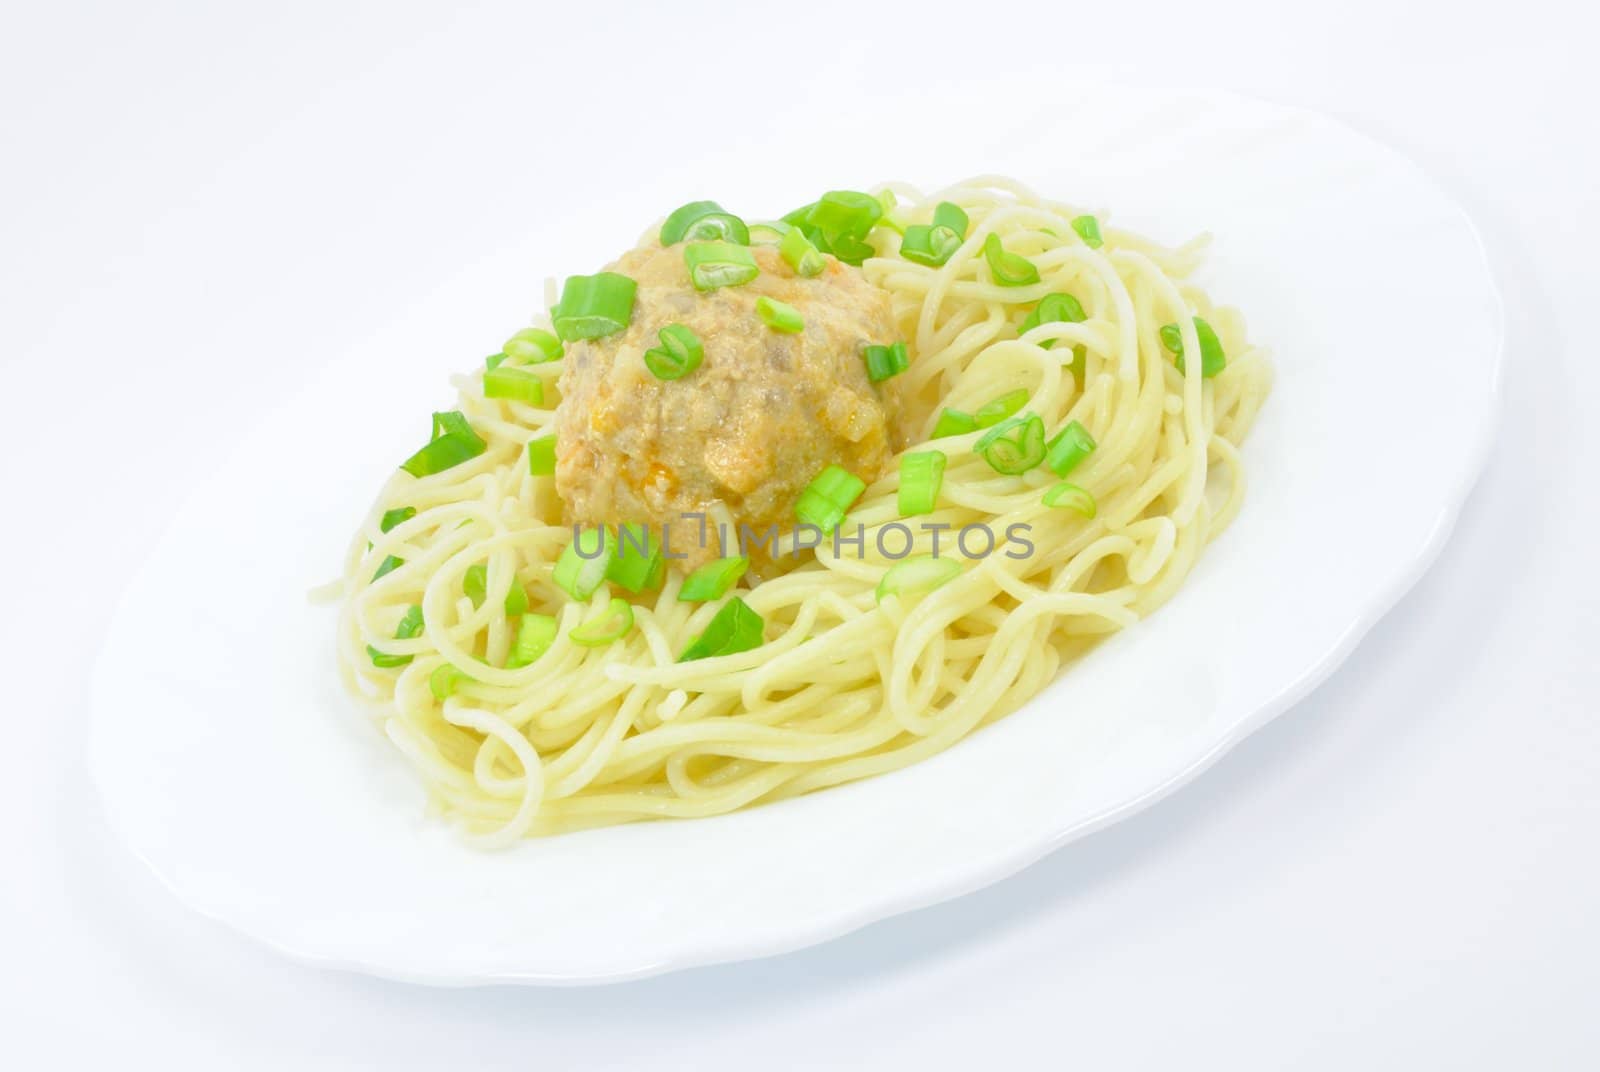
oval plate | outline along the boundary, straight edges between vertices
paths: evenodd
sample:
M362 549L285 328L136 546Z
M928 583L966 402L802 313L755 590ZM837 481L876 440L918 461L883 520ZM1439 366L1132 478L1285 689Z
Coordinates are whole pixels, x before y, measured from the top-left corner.
M790 950L995 882L1069 841L1159 800L1322 681L1434 559L1486 455L1497 407L1501 307L1477 237L1463 213L1408 161L1328 118L1216 93L1051 87L1063 104L1042 117L974 99L910 106L892 147L883 146L883 111L849 129L830 117L830 160L849 161L850 174L829 174L827 162L799 162L774 181L761 145L700 162L725 204L782 210L828 187L887 176L942 182L985 171L1015 174L1054 196L1115 213L1114 222L1174 243L1206 229L1218 237L1205 281L1217 299L1240 307L1277 362L1277 388L1245 450L1250 486L1245 510L1167 607L1104 645L1024 708L933 759L890 775L726 817L588 831L484 855L422 813L422 794L398 755L339 686L333 660L334 612L308 606L305 591L336 574L347 539L385 475L425 429L448 373L470 366L485 331L519 323L538 287L524 249L473 266L238 442L215 476L195 489L117 610L93 677L90 765L112 824L173 892L194 908L301 960L432 984L603 982ZM537 246L551 273L589 270L631 235L582 236L559 221ZM687 187L665 179L603 215L642 227ZM971 110L975 135L950 150L953 107Z

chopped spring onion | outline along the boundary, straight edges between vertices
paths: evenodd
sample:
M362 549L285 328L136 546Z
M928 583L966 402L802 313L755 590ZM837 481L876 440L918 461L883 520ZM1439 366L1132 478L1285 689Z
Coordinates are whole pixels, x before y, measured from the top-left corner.
M764 644L764 620L740 598L735 597L723 606L712 619L703 633L685 649L678 659L680 663L752 650Z
M1058 476L1065 477L1095 450L1097 444L1086 428L1078 420L1071 420L1047 445L1045 465Z
M543 405L543 380L536 374L520 368L498 367L485 371L483 379L485 398L517 401L536 406Z
M1023 286L1040 282L1040 275L1036 266L1024 257L1004 250L1000 237L992 232L985 240L984 253L994 282L1001 286Z
M830 242L831 253L841 262L855 266L861 265L867 258L875 255L876 249L868 242L850 235L837 235Z
M515 642L507 658L506 669L516 669L530 665L548 650L556 638L558 627L557 619L549 615L524 613L521 617Z
M414 476L423 477L442 472L485 452L487 443L477 435L460 411L433 413L433 428L430 442L410 457L400 468Z
M749 230L741 219L727 212L715 201L699 201L681 206L668 216L661 229L659 237L663 247L683 241L708 240L724 240L744 245L750 242Z
M899 252L904 259L931 267L942 267L961 245L962 239L947 229L938 230L928 225L911 225L906 228Z
M981 406L974 414L976 428L990 428L1021 410L1028 400L1029 394L1027 390L1019 388L1008 392Z
M943 230L951 232L959 239L964 240L968 232L970 220L967 213L957 204L947 201L943 201L936 205L932 219L932 227L936 230Z
M653 375L662 380L674 380L682 378L695 370L703 361L704 347L697 334L687 326L675 323L664 326L657 333L662 346L646 350L643 360L646 366Z
M548 476L554 474L556 461L556 436L552 434L534 438L527 443L530 474L536 476Z
M1044 505L1051 508L1062 507L1072 509L1086 518L1095 518L1097 507L1093 496L1086 490L1072 483L1062 482L1051 487L1043 496Z
M637 593L657 586L665 574L662 545L655 541L648 527L637 523L627 523L620 526L617 535L615 552L606 571L606 578L617 583L631 593Z
M615 542L604 527L580 529L558 558L552 577L553 582L574 599L586 602L604 583L616 550Z
M714 560L699 567L687 576L677 596L678 601L689 602L704 602L719 598L735 585L749 569L750 561L747 557L728 557Z
M869 381L879 383L905 371L909 363L906 346L903 341L898 341L889 346L877 345L865 346L864 355Z
M936 439L969 433L975 430L979 427L975 418L972 414L946 407L941 412L932 434L931 438Z
M612 598L604 611L574 628L569 635L572 642L587 647L598 647L607 645L623 637L634 627L633 607L625 600L620 598Z
M599 338L625 330L630 320L637 287L634 280L618 273L601 272L590 276L570 276L565 280L560 299L552 314L557 334L565 341Z
M1200 345L1202 361L1202 378L1214 377L1226 367L1226 359L1221 342L1215 331L1207 321L1197 316L1192 319ZM1175 355L1175 364L1180 373L1185 371L1183 345L1180 327L1174 323L1163 326L1159 333L1164 346Z
M899 473L898 505L900 516L907 517L928 514L934 511L947 462L947 456L941 451L921 451L904 454L900 460Z
M1097 218L1092 215L1083 215L1075 218L1071 221L1072 228L1090 248L1097 249L1104 245Z
M685 246L684 254L691 281L696 290L704 291L748 283L759 275L759 267L749 249L744 246L722 241L692 242Z
M832 533L844 517L850 507L865 489L866 483L837 465L829 465L805 488L796 504L795 513L800 522L816 526L825 533Z
M804 330L805 325L803 317L796 308L788 304L763 295L757 298L756 309L759 318L772 329L781 333L790 334L798 333Z
M974 444L974 452L980 454L996 472L1008 475L1020 474L1038 466L1045 458L1046 451L1044 421L1036 414L1024 414L1009 419L993 427Z
M498 368L502 363L508 359L508 355L502 351L487 356L485 359L485 367L488 369Z
M424 626L421 605L412 604L408 609L398 625L394 635L396 639L413 639L421 634ZM395 668L411 663L413 655L395 655L382 652L368 644L369 656L374 666L381 668Z
M404 564L404 560L392 555L388 555L382 562L374 574L372 580L374 582L396 569Z
M380 523L380 531L386 533L416 515L417 511L415 507L408 506L387 511L382 515Z
M837 190L825 193L810 209L807 215L807 222L830 237L838 235L863 239L882 216L884 211L882 203L873 195L857 191Z
M950 581L962 572L961 564L953 558L939 558L935 556L915 556L904 560L892 566L885 572L876 589L876 600L881 603L885 597L893 595L906 595L930 591Z
M477 608L481 606L487 595L487 564L478 563L468 568L463 577L463 591ZM528 605L527 595L521 584L514 577L504 601L505 610L508 617L513 618L525 612Z
M1024 335L1041 324L1058 322L1081 323L1087 319L1085 312L1076 298L1067 293L1052 293L1044 297L1022 322L1018 329L1019 336ZM1052 339L1044 341L1039 344L1044 349L1050 349L1057 340Z
M815 277L823 271L826 265L823 255L801 230L791 228L783 235L779 245L779 252L784 261L798 274L804 277Z
M780 221L764 221L749 224L750 244L755 245L779 245L784 237L794 229L791 225Z
M435 698L441 702L453 694L460 683L464 681L469 682L473 680L463 671L449 663L442 663L430 674L429 687Z
M514 334L502 347L503 354L529 364L543 363L556 360L563 356L564 348L560 339L550 332L537 328L525 328Z

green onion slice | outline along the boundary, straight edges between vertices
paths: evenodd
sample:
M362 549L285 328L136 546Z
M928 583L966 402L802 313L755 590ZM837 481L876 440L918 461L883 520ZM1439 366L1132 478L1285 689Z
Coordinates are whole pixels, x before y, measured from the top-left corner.
M394 635L396 639L412 639L422 634L424 626L421 605L412 604L408 609L398 625ZM380 668L395 668L411 663L413 655L395 655L382 652L369 644L367 649L373 665Z
M554 474L556 463L556 436L552 434L534 438L527 443L530 474L536 476L549 476Z
M667 216L659 232L659 240L663 246L669 246L682 241L690 224L701 216L724 211L719 203L712 201L694 201L680 206Z
M779 221L763 221L748 224L751 245L779 245L784 237L795 229L790 224Z
M973 414L947 407L942 410L934 428L931 438L936 439L969 433L976 430L979 426Z
M623 637L634 627L634 615L632 606L623 598L612 598L606 608L598 615L575 627L568 636L572 642L587 647L598 647L607 645Z
M764 644L764 620L740 598L734 597L717 612L703 633L688 646L679 657L679 663L752 650Z
M1024 257L1004 250L1000 237L992 232L985 240L984 255L995 283L1001 286L1023 286L1040 282L1040 275L1036 266Z
M565 351L560 338L550 332L537 328L525 328L514 334L502 347L502 354L529 364L543 363L560 359Z
M1058 476L1065 477L1095 450L1097 444L1086 428L1078 420L1071 420L1047 445L1045 465Z
M692 242L685 246L684 256L692 284L697 290L704 291L748 283L759 275L759 267L748 247L723 241Z
M791 228L783 235L779 245L779 252L784 261L798 274L804 277L815 277L825 269L825 261L823 256L801 230Z
M865 488L865 482L837 465L829 465L805 488L796 504L795 513L800 522L813 525L827 533L833 532Z
M935 228L928 225L910 225L905 230L899 253L904 259L931 267L942 267L962 244L962 238L949 229Z
M943 229L953 233L960 239L965 240L969 227L969 217L963 208L953 202L943 201L936 205L932 218L932 226L936 229Z
M756 310L760 319L772 329L781 333L792 334L802 332L805 326L803 317L797 308L764 295L757 298Z
M832 238L829 244L832 254L841 262L859 267L867 258L875 255L876 251L872 245L863 239L850 235L839 235Z
M442 701L454 694L458 685L464 681L469 682L473 680L463 671L450 663L444 663L436 667L429 679L429 688L436 699Z
M1046 452L1044 424L1042 418L1034 414L1024 414L1007 420L991 428L974 446L974 452L980 454L996 472L1008 475L1020 474L1037 466L1044 460Z
M1058 322L1081 323L1087 319L1085 312L1076 298L1067 293L1052 293L1044 297L1022 322L1017 331L1020 337L1042 324ZM1041 348L1049 349L1059 340L1051 339L1040 343Z
M1226 358L1221 342L1215 331L1207 321L1197 316L1192 319L1201 349L1203 379L1213 377L1226 368ZM1180 326L1174 323L1163 326L1159 333L1164 346L1175 355L1175 364L1180 373L1185 371L1183 345Z
M1090 248L1097 249L1104 245L1097 218L1092 215L1081 215L1071 221L1072 228Z
M553 582L574 599L586 602L604 583L616 550L615 542L604 527L580 529L558 558L552 577Z
M947 456L941 451L919 451L905 454L901 457L899 471L898 507L901 516L908 517L932 513L936 504L947 462Z
M538 406L543 404L543 382L539 375L520 368L508 367L498 367L485 371L483 379L485 398L504 399Z
M700 366L704 357L704 347L697 334L687 326L677 323L666 325L657 332L661 346L647 350L644 355L645 366L658 378L664 380L675 380L686 376Z
M847 236L863 239L883 215L883 205L874 195L846 189L826 192L809 210L806 222L829 236Z
M1053 508L1061 507L1072 509L1086 518L1094 518L1097 510L1095 499L1088 491L1072 483L1062 482L1051 487L1043 496L1043 505Z
M373 575L372 582L376 581L404 564L404 560L392 555L388 555L382 562Z
M647 526L639 523L624 523L617 532L615 551L606 571L606 579L613 581L628 591L635 594L656 586L664 576L663 551Z
M903 372L908 368L909 362L905 343L900 340L889 346L877 345L868 345L863 352L869 380L874 383L879 383Z
M516 669L530 665L548 650L555 640L558 629L557 619L550 615L524 613L521 617L515 642L507 658L507 669Z
M473 603L474 607L480 607L487 596L487 564L479 563L468 568L463 577L463 591ZM528 603L526 592L518 581L514 577L504 600L504 604L507 616L513 618L521 614L527 609Z
M1018 412L1026 405L1030 394L1027 390L1019 388L1008 392L981 406L974 414L976 428L989 428Z
M487 443L477 435L460 411L433 413L432 440L400 466L403 470L417 477L423 477L436 474L484 453Z
M407 506L386 511L382 516L380 523L380 531L386 533L416 515L417 511L415 507Z
M703 565L691 572L685 580L677 596L678 601L689 602L704 602L719 598L734 586L749 569L750 561L747 557L728 557L714 560Z
M960 563L952 558L940 558L931 555L910 557L890 567L881 579L876 590L876 600L881 603L885 597L893 595L907 595L927 592L937 588L958 576L963 571Z
M565 341L600 338L625 330L630 320L637 287L634 280L618 273L601 272L590 276L570 276L565 281L560 299L552 314L557 334Z

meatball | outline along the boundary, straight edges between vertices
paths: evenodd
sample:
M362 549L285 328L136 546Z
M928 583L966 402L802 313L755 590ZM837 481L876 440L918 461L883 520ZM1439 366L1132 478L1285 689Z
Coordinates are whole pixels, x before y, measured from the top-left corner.
M798 276L770 246L752 248L761 274L748 284L698 293L690 283L682 244L664 248L653 244L629 252L608 269L631 277L638 285L629 328L606 338L569 343L560 380L562 397L557 416L556 486L572 522L590 525L630 522L672 527L671 551L687 553L689 567L718 555L715 539L702 549L698 523L681 521L684 513L727 514L758 532L794 524L793 506L808 482L833 463L870 482L880 476L901 441L896 380L874 385L868 378L861 352L867 344L892 342L895 334L888 294L830 256L823 273L812 279ZM644 365L643 352L659 344L657 331L674 322L691 328L704 344L704 360L697 370L676 381L659 380ZM804 319L803 332L782 334L759 319L755 302L764 295L796 307Z

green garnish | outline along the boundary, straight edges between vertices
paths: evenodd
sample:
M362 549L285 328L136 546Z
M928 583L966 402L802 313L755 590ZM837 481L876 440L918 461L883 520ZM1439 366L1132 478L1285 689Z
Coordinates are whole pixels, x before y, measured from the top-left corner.
M414 476L421 477L437 474L484 453L487 443L477 435L460 411L434 412L431 441L410 457L400 468Z
M384 559L372 577L372 582L376 581L404 564L404 560L397 557L391 554Z
M424 626L421 605L412 604L408 609L399 623L394 635L395 639L413 639L421 634ZM382 652L368 644L367 651L374 666L381 668L395 668L411 663L413 655L395 655Z
M521 617L515 642L507 658L506 669L516 669L530 665L549 649L556 637L558 629L557 619L549 615L524 613Z
M1045 296L1026 317L1018 328L1019 336L1025 335L1040 324L1060 322L1079 323L1087 319L1085 312L1076 298L1067 293L1053 293ZM1045 349L1049 349L1059 340L1051 339L1038 344Z
M637 523L625 523L619 527L616 540L616 549L606 571L606 579L613 581L634 594L658 586L664 575L664 562L662 546L655 542L647 526Z
M892 595L905 595L930 591L952 580L962 572L961 564L952 558L940 558L933 556L914 556L897 563L889 568L879 582L875 593L876 601L881 603L885 597Z
M563 342L551 332L536 328L525 328L514 334L502 347L502 355L511 357L528 364L543 363L560 359L564 352Z
M989 428L1018 412L1028 401L1029 391L1020 388L1008 392L981 406L974 415L976 428Z
M1046 458L1045 431L1042 419L1033 413L1010 418L992 427L974 445L974 452L980 454L996 472L1008 475L1020 474L1037 466Z
M634 627L633 607L625 600L620 598L612 598L606 608L598 615L574 628L569 635L572 642L585 647L598 647L607 645L623 637Z
M888 346L878 345L865 346L864 355L869 380L874 383L879 383L903 372L908 368L909 363L906 345L900 340Z
M429 677L429 688L435 698L441 702L453 694L462 681L472 682L471 678L463 671L448 662L437 666Z
M703 633L686 648L678 659L680 663L752 650L764 644L764 620L740 598L735 597L723 606L712 619Z
M726 212L715 201L699 201L683 205L668 216L658 235L664 247L681 241L724 240L743 245L750 242L750 233L744 222L738 217Z
M779 243L779 253L783 260L798 274L804 277L815 277L823 271L826 265L823 255L801 230L790 228L782 237Z
M979 426L974 415L953 408L945 407L941 412L932 434L931 438L936 439L969 433L976 430Z
M556 436L551 434L534 438L527 443L530 474L536 476L554 475L556 463Z
M790 305L763 295L757 298L756 309L759 318L772 329L781 333L792 334L802 332L805 326L803 317L797 309Z
M552 577L553 582L575 600L586 601L605 583L606 576L616 552L615 542L604 527L579 529L573 541L564 548L556 563Z
M910 225L905 230L899 253L904 259L931 267L942 267L961 245L962 240L946 230L936 237L934 229L928 225Z
M1036 266L1024 257L1004 250L1000 237L992 232L985 240L984 254L994 281L997 285L1010 287L1030 285L1040 282L1040 275Z
M661 346L646 350L643 360L646 366L657 378L664 380L674 380L682 378L695 370L703 361L704 347L697 334L687 326L680 324L669 324L657 331Z
M480 563L469 567L463 576L463 592L471 601L475 607L480 607L487 596L487 565ZM521 614L527 609L528 603L526 592L514 576L504 600L505 611L509 619Z
M502 366L485 371L483 381L485 398L512 400L536 406L543 404L543 381L538 375L520 368Z
M705 291L748 283L759 275L759 267L748 247L723 241L691 242L685 246L684 255L691 281L696 290Z
M827 533L834 531L852 505L865 489L866 483L837 465L829 465L805 488L795 506L796 516L800 522L812 525Z
M600 338L625 330L630 320L637 287L635 281L626 276L611 272L602 272L589 276L570 276L565 281L560 299L552 314L557 334L565 341Z
M1070 222L1074 231L1082 238L1086 245L1093 249L1097 249L1102 246L1103 242L1097 218L1091 215L1083 215L1075 218Z
M947 463L947 456L941 451L922 451L904 454L901 458L899 468L898 508L901 516L906 517L928 514L934 511Z
M749 569L750 561L747 557L728 557L714 560L699 567L687 576L677 596L678 601L689 602L704 602L719 598L735 585Z
M1078 420L1071 420L1047 445L1045 465L1058 476L1064 477L1093 452L1097 444L1086 428Z
M1045 492L1042 500L1044 505L1051 508L1062 507L1072 509L1086 518L1095 518L1097 507L1093 496L1086 490L1072 483L1063 482L1055 485Z
M415 507L408 506L385 511L380 521L380 531L386 533L416 515L417 511Z
M1214 377L1226 367L1226 359L1221 342L1215 331L1207 321L1197 316L1192 319L1201 349L1202 378ZM1180 327L1174 323L1163 326L1159 333L1164 346L1175 355L1175 364L1180 373L1185 372L1184 351Z

